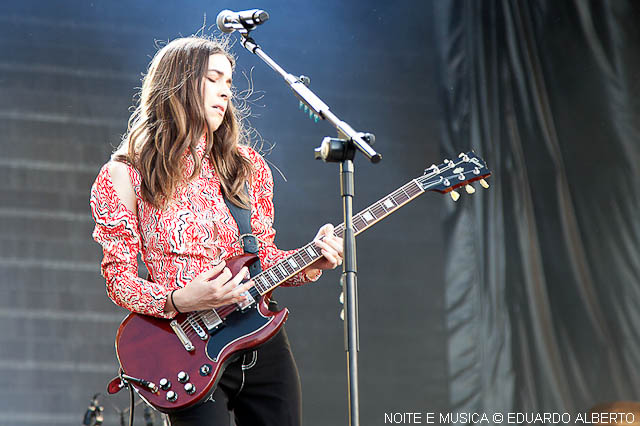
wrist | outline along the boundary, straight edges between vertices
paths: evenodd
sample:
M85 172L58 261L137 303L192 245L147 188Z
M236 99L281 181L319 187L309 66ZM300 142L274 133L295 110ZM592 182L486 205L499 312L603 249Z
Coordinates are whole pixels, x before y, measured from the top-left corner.
M179 297L180 294L179 289L176 289L171 291L168 295L168 301L170 301L170 306L171 310L180 314L186 311L185 310L185 309L180 307L182 306Z
M305 275L306 277L309 281L313 282L319 279L319 278L322 274L322 269L310 268L305 271Z

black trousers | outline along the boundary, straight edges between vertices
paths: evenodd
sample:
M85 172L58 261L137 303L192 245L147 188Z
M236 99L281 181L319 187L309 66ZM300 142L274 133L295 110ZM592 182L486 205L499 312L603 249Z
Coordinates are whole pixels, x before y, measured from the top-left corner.
M283 327L275 337L255 350L247 353L229 365L224 372L210 400L193 408L169 415L171 426L228 426L230 422L230 411L234 413L235 425L240 426L258 425L269 426L301 426L301 391L299 375L284 328Z

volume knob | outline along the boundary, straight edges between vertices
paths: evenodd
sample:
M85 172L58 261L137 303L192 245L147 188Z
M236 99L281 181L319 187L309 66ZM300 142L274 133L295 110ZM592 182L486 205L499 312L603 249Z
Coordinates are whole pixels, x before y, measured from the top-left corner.
M184 385L184 390L190 395L194 394L196 390L195 385L192 384L192 383L188 383Z
M166 378L162 378L159 382L160 387L162 390L166 390L170 389L171 385L171 382L167 379Z
M168 391L166 395L166 399L171 402L175 402L178 398L178 396L176 392L172 391Z
M181 383L185 383L189 381L189 374L184 371L180 371L177 376L179 382Z

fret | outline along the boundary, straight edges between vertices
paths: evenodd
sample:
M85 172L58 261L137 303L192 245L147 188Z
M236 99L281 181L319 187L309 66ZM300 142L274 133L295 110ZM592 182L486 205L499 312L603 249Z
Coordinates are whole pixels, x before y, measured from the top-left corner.
M290 265L294 270L298 268L298 265L293 258L293 255L286 260L288 261Z
M377 218L375 219L379 219L387 214L386 209L380 204L381 205L376 205L372 208L370 209L375 217Z
M374 221L374 217L370 211L365 211L362 215L362 217L367 223L372 221L373 219Z
M313 246L309 245L306 249L307 253L311 256L312 260L313 258L318 256L318 254L315 250Z
M280 263L276 265L277 268L284 278L291 274L285 269L285 265L282 263Z
M275 274L272 269L268 269L267 272L271 279L275 282L279 281L278 280L278 278Z
M301 249L294 254L295 257L297 257L296 261L299 263L302 268L304 268L309 263L306 259L305 261L305 256L307 255L305 251Z
M263 293L267 291L269 287L267 283L264 281L264 277L261 273L254 278L254 282L256 282L260 292Z
M393 201L391 197L389 198L388 198L384 201L384 205L388 208L392 208L396 206L395 202Z
M402 203L397 200L401 199L399 197L398 191L394 192L395 193L390 194L390 197L396 205L400 205Z

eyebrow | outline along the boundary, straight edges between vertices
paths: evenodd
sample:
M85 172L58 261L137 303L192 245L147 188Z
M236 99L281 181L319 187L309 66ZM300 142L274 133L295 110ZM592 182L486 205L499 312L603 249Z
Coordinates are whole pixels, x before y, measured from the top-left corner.
M222 77L223 75L224 77L224 72L221 71L217 69L210 69L206 72L213 72L217 74ZM227 81L231 83L232 82L232 78L230 76Z

